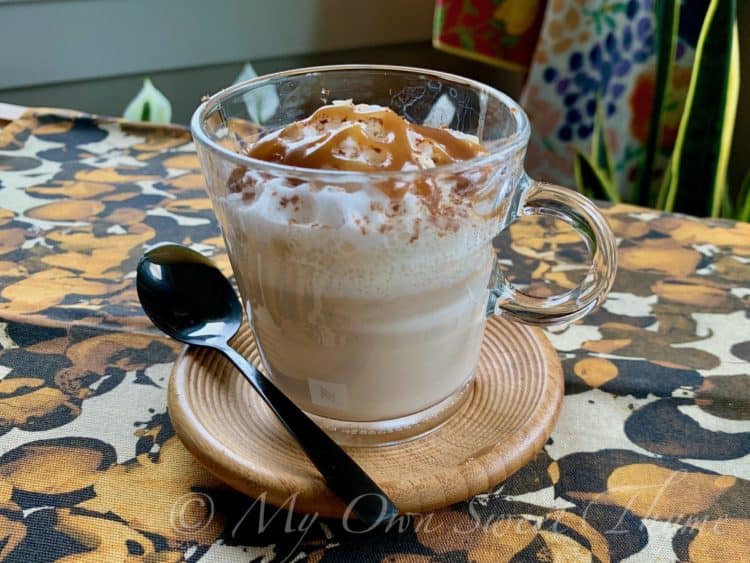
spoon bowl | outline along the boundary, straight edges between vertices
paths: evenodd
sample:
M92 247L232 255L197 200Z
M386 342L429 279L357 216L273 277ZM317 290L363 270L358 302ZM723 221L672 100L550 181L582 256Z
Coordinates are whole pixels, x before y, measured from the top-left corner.
M199 253L181 245L166 243L154 247L147 252L138 264L136 281L138 297L145 312L156 326L166 334L185 344L212 348L224 354L238 369L261 396L302 448L326 481L331 490L343 500L361 520L369 525L377 525L391 520L398 515L398 510L389 498L355 461L263 374L230 346L227 341L238 332L242 319L242 306L231 284L211 261Z
M228 340L239 330L242 320L242 307L231 284L209 259L185 247L172 244L164 244L152 248L139 263L137 270L137 288L139 299L152 322L163 332L183 343L194 345L205 345L206 340L211 338Z

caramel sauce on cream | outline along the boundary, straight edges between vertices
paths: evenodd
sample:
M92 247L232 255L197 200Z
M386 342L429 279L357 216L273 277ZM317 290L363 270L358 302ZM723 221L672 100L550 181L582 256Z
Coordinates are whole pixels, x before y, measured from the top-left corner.
M307 118L296 122L262 137L247 150L248 157L305 168L369 172L418 170L470 159L486 153L481 144L471 137L448 130L410 123L389 108L344 102L323 106Z

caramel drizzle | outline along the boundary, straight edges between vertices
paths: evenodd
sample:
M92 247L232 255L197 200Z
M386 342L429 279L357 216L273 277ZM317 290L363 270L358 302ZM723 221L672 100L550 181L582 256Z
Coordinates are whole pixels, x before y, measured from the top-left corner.
M426 142L432 145L432 158L437 166L473 158L486 152L480 144L467 139L458 137L448 130L409 123L389 108L357 107L351 104L324 105L309 117L267 135L259 140L248 149L247 154L253 158L306 168L370 172L415 169L419 167L415 151L409 137L409 131L418 134L416 145ZM341 147L350 138L358 149L350 154ZM364 157L369 150L379 155L378 163ZM368 124L377 128L380 134L374 135L367 131ZM311 130L317 131L316 135L310 135ZM331 122L334 126L326 127Z

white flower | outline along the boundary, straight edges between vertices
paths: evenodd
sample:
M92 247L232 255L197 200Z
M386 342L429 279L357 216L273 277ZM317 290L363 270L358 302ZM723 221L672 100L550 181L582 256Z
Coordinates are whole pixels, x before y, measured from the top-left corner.
M166 96L153 85L150 79L146 78L141 89L135 97L127 106L124 111L123 116L126 120L160 123L170 123L172 114L172 108L170 103Z
M279 108L280 100L275 87L272 85L267 85L248 92L243 95L243 99L249 116L256 122L261 124L271 118ZM235 84L241 82L257 77L257 74L251 64L246 63L234 81Z

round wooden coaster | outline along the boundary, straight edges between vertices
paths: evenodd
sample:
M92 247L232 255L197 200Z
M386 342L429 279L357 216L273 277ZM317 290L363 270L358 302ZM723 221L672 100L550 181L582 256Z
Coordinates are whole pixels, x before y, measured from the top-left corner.
M421 512L436 509L470 498L495 486L527 463L546 442L557 418L563 397L563 374L557 354L541 330L496 317L488 321L475 381L470 396L446 423L427 435L405 443L384 447L347 449L403 512ZM218 352L188 347L176 361L169 384L168 407L173 426L187 449L211 472L241 492L256 498L265 492L267 502L332 517L342 516L346 508L328 489L325 482L295 442L242 376ZM243 328L232 344L258 365L258 353L250 331Z

